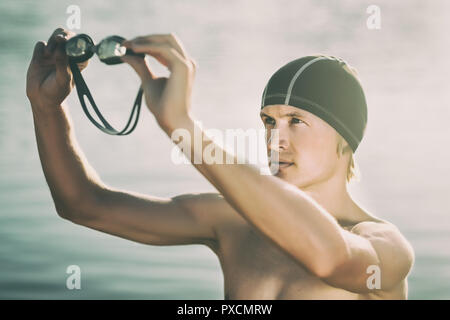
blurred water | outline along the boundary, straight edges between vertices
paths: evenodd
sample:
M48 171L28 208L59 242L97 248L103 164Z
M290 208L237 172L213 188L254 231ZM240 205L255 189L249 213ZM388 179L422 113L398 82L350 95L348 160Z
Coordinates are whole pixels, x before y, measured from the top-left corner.
M229 1L225 2L197 1L116 1L78 1L82 17L81 32L88 33L96 40L113 33L129 37L143 34L176 32L199 65L193 96L193 112L207 127L228 128L262 128L258 118L260 98L268 77L285 62L310 53L326 53L342 57L357 68L366 91L369 107L369 121L365 137L356 154L363 181L352 186L352 193L366 209L398 225L416 251L416 262L409 279L409 298L414 299L450 299L450 206L448 198L450 170L449 83L447 79L450 70L448 37L450 5L448 1L377 1L382 13L382 28L376 31L367 29L365 11L372 1ZM29 104L25 96L25 75L34 43L38 40L46 40L55 27L64 26L67 18L66 9L73 1L4 1L0 2L0 58L2 63L0 87L0 298L122 299L223 299L223 281L219 263L213 254L201 246L152 247L138 244L72 224L57 217L39 162ZM171 142L157 126L152 116L144 109L137 130L129 137L113 137L103 134L86 119L73 93L68 99L78 141L87 158L105 182L116 187L159 196L171 196L189 191L214 191L213 187L191 166L175 166L170 160ZM105 115L117 128L124 125L138 85L138 79L127 65L108 67L94 60L85 73L85 78ZM82 272L82 290L67 290L65 286L67 265L80 265ZM158 73L167 72L152 59L152 65Z

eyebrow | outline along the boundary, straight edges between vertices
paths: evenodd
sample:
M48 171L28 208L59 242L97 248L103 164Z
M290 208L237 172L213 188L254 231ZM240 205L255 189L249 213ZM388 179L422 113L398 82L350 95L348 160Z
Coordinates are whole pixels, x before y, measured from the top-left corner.
M306 116L304 114L294 111L287 113L281 117L299 117L306 118ZM260 112L260 117L266 116L264 117L274 118L268 115L263 112Z

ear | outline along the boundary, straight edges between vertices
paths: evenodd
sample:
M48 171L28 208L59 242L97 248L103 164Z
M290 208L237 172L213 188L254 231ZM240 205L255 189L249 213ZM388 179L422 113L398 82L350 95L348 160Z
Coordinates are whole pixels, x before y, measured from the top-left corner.
M343 154L344 154L352 150L344 138L339 134L337 134L337 146L336 151L339 159Z
M342 137L338 134L337 135L337 141L336 152L339 159L342 156L343 152L343 141Z

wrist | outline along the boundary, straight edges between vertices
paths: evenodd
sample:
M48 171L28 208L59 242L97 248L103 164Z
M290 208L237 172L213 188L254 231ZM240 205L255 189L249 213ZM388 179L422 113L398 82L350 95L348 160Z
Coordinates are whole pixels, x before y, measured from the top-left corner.
M184 115L173 116L169 118L171 119L162 120L164 119L157 119L158 121L159 126L166 132L168 136L171 136L172 132L177 129L182 128L188 128L192 125L194 121L193 117L189 114L182 114Z
M34 101L30 100L30 102L31 108L33 113L38 114L43 114L43 115L47 114L51 114L58 113L62 109L62 105L61 104L53 103L43 103L39 101Z
M42 125L46 126L50 123L55 122L59 123L63 117L66 117L65 112L62 105L58 105L50 106L48 105L44 106L37 104L31 103L32 114L35 125Z

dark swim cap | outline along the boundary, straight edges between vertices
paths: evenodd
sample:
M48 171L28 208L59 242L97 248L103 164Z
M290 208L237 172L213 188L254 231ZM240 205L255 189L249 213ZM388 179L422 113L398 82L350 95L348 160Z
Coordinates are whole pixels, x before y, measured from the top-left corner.
M365 96L355 70L340 58L326 55L307 56L291 61L276 71L269 80L265 88L262 98L261 109L268 105L289 105L303 109L317 116L328 123L345 139L352 149L355 152L364 135L367 121L367 108Z

